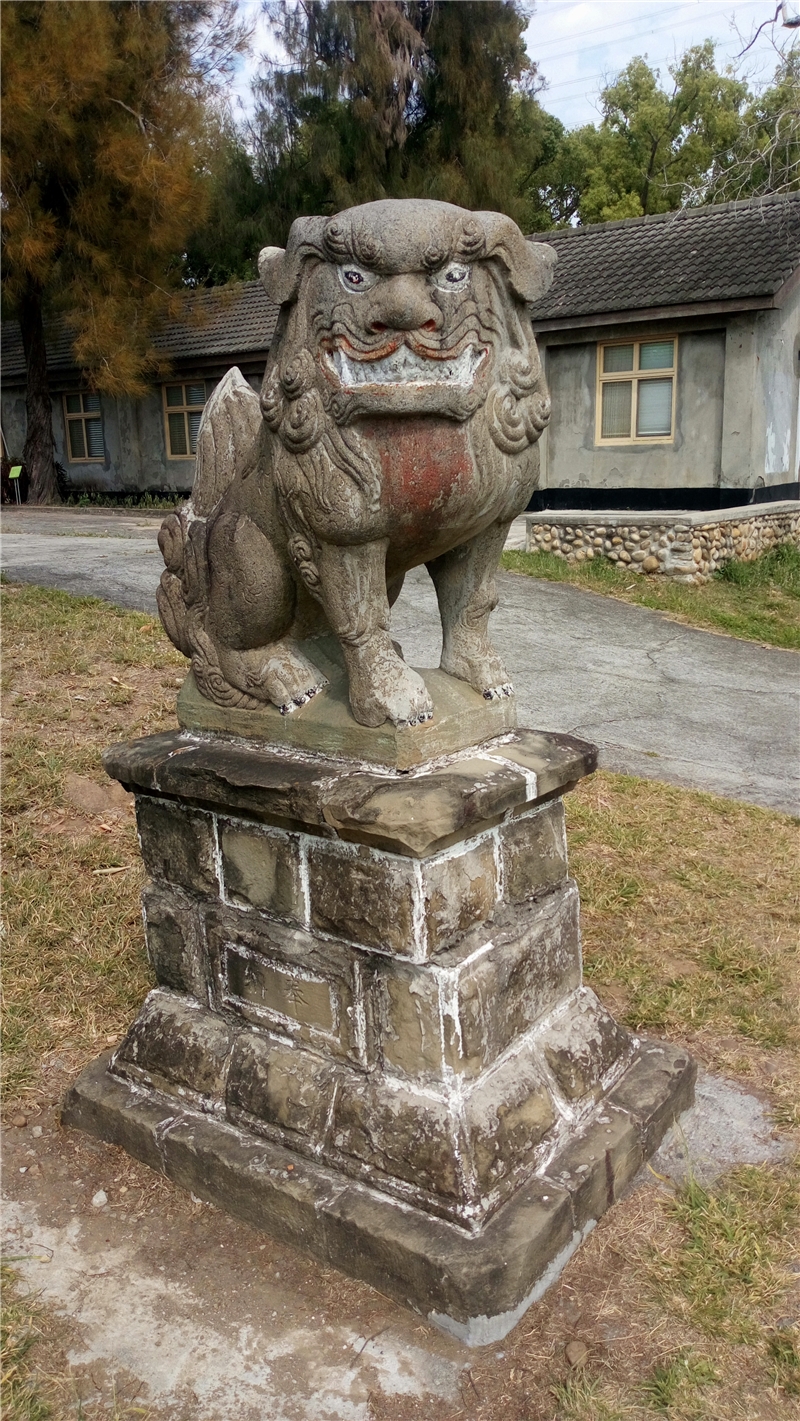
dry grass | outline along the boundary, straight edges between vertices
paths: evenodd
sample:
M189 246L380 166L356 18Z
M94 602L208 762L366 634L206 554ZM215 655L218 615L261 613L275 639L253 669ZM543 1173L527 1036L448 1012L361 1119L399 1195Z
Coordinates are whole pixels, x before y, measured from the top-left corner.
M6 1263L2 1265L3 1306L0 1327L0 1405L5 1421L44 1421L51 1416L51 1409L41 1395L40 1387L32 1376L29 1354L40 1336L39 1311L34 1300L24 1294L19 1288L12 1270Z
M572 869L580 885L586 975L598 994L632 1027L683 1041L710 1067L753 1082L770 1092L781 1124L800 1125L800 956L797 937L800 920L800 862L797 821L784 815L714 796L621 775L599 774L566 799Z
M5 976L7 1111L53 1099L82 1063L125 1029L150 983L137 902L142 879L131 813L113 795L104 802L100 750L112 741L174 725L174 693L185 664L151 620L94 602L30 588L5 587L5 853L7 937ZM798 1414L800 1281L791 1260L797 1257L797 1181L788 1170L747 1169L707 1192L693 1185L677 1196L652 1182L609 1213L550 1292L501 1346L469 1355L460 1403L373 1395L374 1421L653 1421L791 1421ZM572 864L582 892L587 979L625 1021L684 1042L708 1065L763 1087L783 1124L798 1123L797 824L786 816L630 777L600 774L567 798ZM47 1340L59 1326L11 1293L10 1325L21 1389L42 1354L54 1418L76 1415ZM356 1295L359 1286L308 1263L321 1296ZM158 1185L157 1211L168 1218L174 1188L132 1162L130 1167ZM575 1337L589 1348L585 1367L570 1368L563 1349ZM39 1421L45 1414L34 1398L27 1409L5 1409L14 1420ZM142 1414L135 1399L107 1415ZM248 1251L246 1226L229 1222ZM47 1336L26 1351L39 1325Z
M4 587L4 890L6 925L5 972L5 1098L7 1106L49 1090L51 1081L95 1054L109 1037L119 1038L151 982L142 948L139 896L143 880L131 805L103 795L111 789L100 762L101 750L112 741L173 724L177 674L185 664L152 618L42 589ZM99 813L80 807L88 782L100 787Z

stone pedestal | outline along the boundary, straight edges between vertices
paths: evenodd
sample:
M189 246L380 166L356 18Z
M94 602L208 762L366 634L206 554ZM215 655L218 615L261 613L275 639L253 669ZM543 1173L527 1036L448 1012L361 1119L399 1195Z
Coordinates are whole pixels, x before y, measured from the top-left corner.
M562 794L595 767L594 748L568 736L512 730L408 772L185 729L114 747L106 756L107 771L135 794L142 851L151 881L143 896L148 950L158 981L119 1049L87 1068L66 1100L64 1121L121 1145L195 1194L361 1278L472 1344L500 1339L547 1286L693 1096L694 1064L674 1047L635 1040L581 983L578 890L568 875Z

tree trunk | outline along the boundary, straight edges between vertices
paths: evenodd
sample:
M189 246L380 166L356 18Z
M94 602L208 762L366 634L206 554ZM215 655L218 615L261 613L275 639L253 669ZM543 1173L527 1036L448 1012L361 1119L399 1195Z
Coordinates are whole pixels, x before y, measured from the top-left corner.
M20 322L27 373L27 395L26 399L27 429L23 455L23 461L29 477L28 502L33 503L61 503L56 479L52 417L43 322L41 288L30 282L20 302Z

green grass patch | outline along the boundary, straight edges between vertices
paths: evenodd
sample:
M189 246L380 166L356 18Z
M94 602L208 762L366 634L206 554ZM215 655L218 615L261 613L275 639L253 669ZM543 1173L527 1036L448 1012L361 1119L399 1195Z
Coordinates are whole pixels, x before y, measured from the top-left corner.
M623 1421L631 1414L629 1408L616 1398L615 1389L600 1378L583 1370L566 1377L563 1381L557 1382L549 1389L556 1407L553 1421Z
M653 1251L649 1274L663 1304L710 1338L751 1345L762 1340L767 1351L765 1325L776 1316L791 1278L786 1269L794 1256L800 1224L800 1179L795 1171L752 1166L735 1169L718 1189L705 1189L692 1178L666 1207L681 1231L681 1245L673 1251Z
M672 1416L678 1408L682 1417L701 1417L706 1409L702 1390L719 1381L719 1372L706 1357L698 1356L690 1349L683 1349L677 1355L656 1364L650 1375L643 1383L642 1391L650 1406L662 1415Z
M553 553L504 552L501 563L506 570L542 579L567 583L659 611L687 625L723 632L739 638L790 649L800 649L800 549L784 543L751 562L730 561L708 583L698 586L680 584L664 577L654 578L622 569L603 556L575 566Z

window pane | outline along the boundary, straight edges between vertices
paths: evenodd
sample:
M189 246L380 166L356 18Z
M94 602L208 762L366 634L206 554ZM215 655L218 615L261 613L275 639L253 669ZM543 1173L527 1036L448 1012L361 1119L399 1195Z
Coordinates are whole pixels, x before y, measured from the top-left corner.
M68 422L70 454L73 459L83 459L85 456L85 450L82 420L72 420Z
M168 386L166 392L167 406L183 406L183 388L180 384L176 386Z
M674 341L667 341L641 343L640 348L640 358L639 369L646 370L669 369L673 366Z
M601 434L603 438L618 437L629 438L631 431L631 417L632 383L628 381L607 383L602 386L602 407Z
M102 421L99 419L86 419L85 424L89 457L98 457L102 459L104 455L104 447L102 427Z
M201 406L205 404L205 383L199 383L191 384L186 387L186 403L190 406Z
M672 378L640 381L638 388L637 435L646 436L669 435L671 431L672 397Z
M202 416L200 411L188 414L190 445L192 455L196 452L197 437Z
M628 345L604 347L603 369L604 373L620 372L633 370L633 361L634 345Z
M66 394L66 408L69 413L81 413L81 398L80 394Z
M170 414L168 417L170 453L173 456L188 456L184 418L183 414Z
M83 407L85 412L100 412L100 396L96 393L88 393L83 395Z

